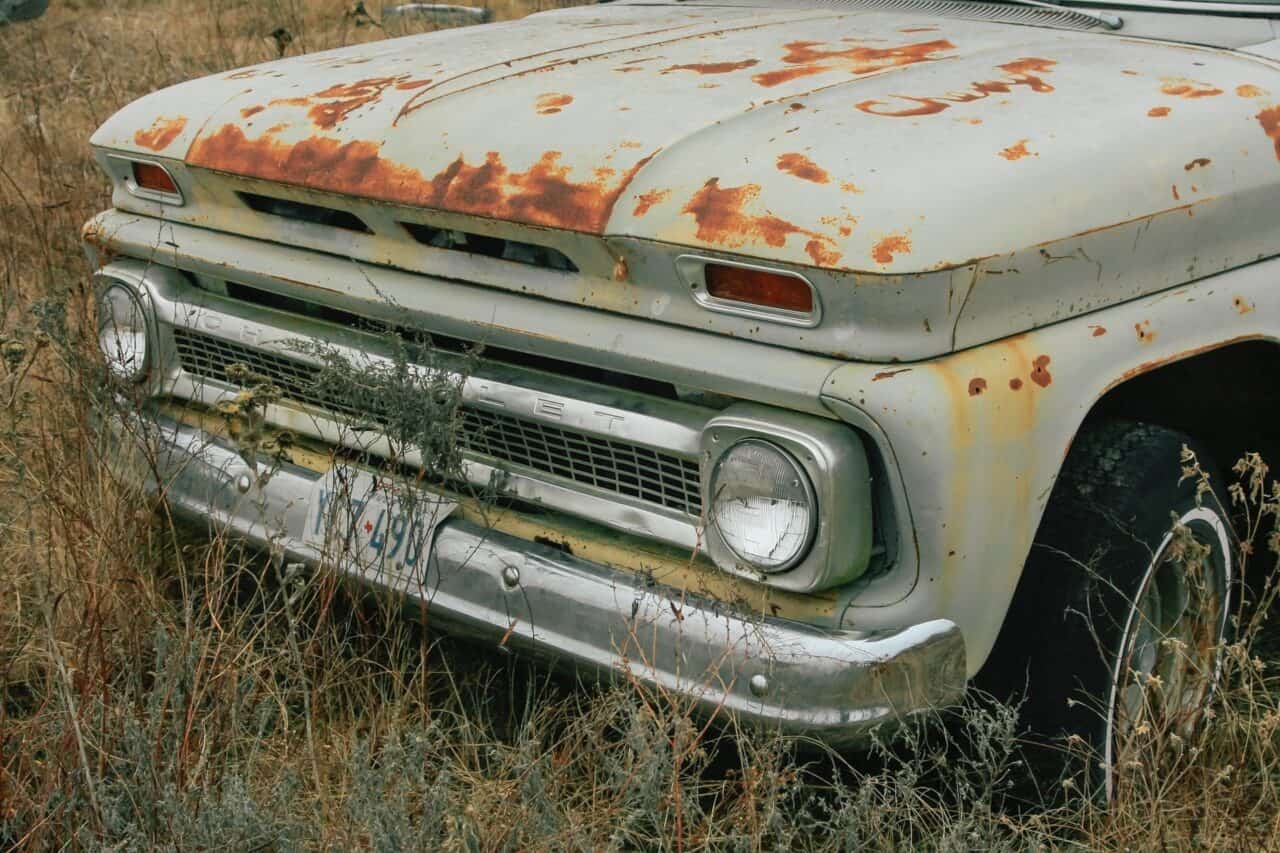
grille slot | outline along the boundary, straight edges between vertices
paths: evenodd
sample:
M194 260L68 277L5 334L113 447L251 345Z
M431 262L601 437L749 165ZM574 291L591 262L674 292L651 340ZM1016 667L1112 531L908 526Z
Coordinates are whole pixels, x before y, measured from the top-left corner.
M701 511L699 466L696 460L639 445L599 437L465 404L462 409L462 440L465 451L697 517ZM226 383L226 367L239 362L281 388L289 399L352 418L368 418L369 412L359 412L326 395L317 382L321 369L299 360L186 329L174 328L174 339L180 362L187 373Z

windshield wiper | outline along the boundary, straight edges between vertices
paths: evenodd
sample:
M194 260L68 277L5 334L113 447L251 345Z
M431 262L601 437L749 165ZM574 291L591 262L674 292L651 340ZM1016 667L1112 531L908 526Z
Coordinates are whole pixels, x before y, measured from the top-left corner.
M1104 27L1111 30L1119 30L1123 25L1123 19L1117 15L1080 9L1073 7L1069 7L1064 4L1042 0L997 0L997 2L1005 2L1020 5L1044 8L1067 12L1094 20Z

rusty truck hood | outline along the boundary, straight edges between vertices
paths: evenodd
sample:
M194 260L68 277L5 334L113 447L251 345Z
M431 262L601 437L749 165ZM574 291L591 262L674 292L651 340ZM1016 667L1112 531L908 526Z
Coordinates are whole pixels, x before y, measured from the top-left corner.
M889 12L621 6L572 9L502 24L428 34L288 59L175 86L129 105L98 130L95 145L184 160L188 166L369 199L609 237L630 237L845 273L850 288L887 283L900 292L914 277L937 278L947 297L917 311L912 326L954 328L984 279L988 288L968 308L1004 304L1040 274L1092 279L1000 328L1005 333L1256 259L1274 251L1280 205L1280 76L1274 64L1230 52L1105 35ZM1139 264L1153 269L1136 285L1131 271Z

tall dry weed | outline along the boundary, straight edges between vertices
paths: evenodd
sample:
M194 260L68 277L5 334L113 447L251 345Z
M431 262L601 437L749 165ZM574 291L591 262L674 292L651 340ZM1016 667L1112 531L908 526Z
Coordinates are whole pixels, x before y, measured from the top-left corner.
M363 16L336 2L294 1L79 0L55 5L45 20L0 30L0 653L0 845L23 848L272 849L355 847L382 849L1019 849L1055 847L1258 849L1276 846L1280 687L1272 668L1277 648L1265 606L1275 597L1277 486L1258 458L1243 461L1236 498L1258 577L1254 605L1240 612L1240 639L1226 650L1222 688L1212 702L1213 723L1193 735L1152 728L1109 809L1068 780L1027 778L1014 711L978 697L940 721L879 737L866 757L837 756L775 735L707 724L676 697L637 685L574 685L496 653L437 637L403 614L398 603L343 586L332 574L305 572L218 535L180 525L109 463L116 451L99 424L118 406L93 358L89 273L79 249L79 226L110 201L85 144L90 132L117 107L160 86L276 56L389 36L376 3ZM501 19L529 11L525 0L505 0L494 8Z

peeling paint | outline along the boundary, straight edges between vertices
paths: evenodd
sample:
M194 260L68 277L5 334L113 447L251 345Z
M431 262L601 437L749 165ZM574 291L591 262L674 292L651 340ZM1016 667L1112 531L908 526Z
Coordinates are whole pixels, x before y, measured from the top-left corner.
M689 71L703 75L713 75L729 73L752 67L758 64L760 60L752 59L747 60L673 65L663 69L661 73L669 73L679 71Z
M536 112L540 115L551 115L560 113L562 109L572 103L574 99L571 95L556 93L546 93L539 96L536 101Z
M1212 85L1184 78L1162 78L1161 92L1166 95L1188 99L1195 99L1216 96L1223 94L1223 90Z
M917 105L898 109L889 109L890 102L878 100L867 100L856 105L858 110L874 115L889 117L910 117L937 114L956 104L970 103L988 98L994 94L1010 94L1017 85L1036 93L1051 93L1055 88L1038 75L1052 72L1057 61L1033 57L1026 57L995 67L1008 75L1003 79L971 82L969 91L948 93L943 95L927 96L891 95L899 101L911 103Z
M168 118L161 115L149 128L135 132L133 139L137 145L158 152L168 147L186 127L187 121L185 117Z
M1022 139L1014 144L1003 149L999 152L999 156L1007 160L1013 161L1030 156L1039 157L1038 152L1032 152L1027 147L1028 139Z
M871 253L874 260L880 264L889 264L894 261L895 255L910 253L912 247L908 235L894 234L883 238L874 245Z
M1051 360L1050 356L1042 354L1036 357L1032 363L1033 369L1030 375L1031 381L1042 388L1048 387L1052 382L1052 376L1048 369Z
M759 85L768 88L800 78L842 69L853 75L864 75L890 68L939 59L936 54L955 49L955 45L945 39L887 48L877 48L862 46L834 49L824 49L825 42L813 41L794 41L783 46L787 50L780 61L791 67L753 75L752 80Z
M1276 158L1280 161L1280 106L1273 106L1260 111L1256 117L1268 138L1273 141Z
M776 167L780 170L801 179L815 183L825 184L831 180L828 172L820 167L802 153L785 153L779 155L776 162Z
M683 208L682 213L693 215L697 228L696 235L699 240L732 248L740 247L749 240L758 239L771 246L782 247L792 234L810 237L804 249L816 265L829 267L837 264L841 258L831 237L805 229L771 214L753 215L744 212L744 208L757 198L761 189L759 184L746 184L741 186L724 188L720 187L718 178L710 178Z
M642 217L655 205L664 201L670 196L672 191L668 189L650 190L639 195L632 212L634 217Z

